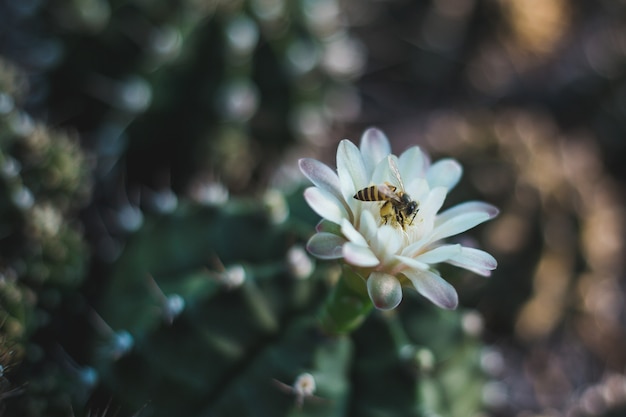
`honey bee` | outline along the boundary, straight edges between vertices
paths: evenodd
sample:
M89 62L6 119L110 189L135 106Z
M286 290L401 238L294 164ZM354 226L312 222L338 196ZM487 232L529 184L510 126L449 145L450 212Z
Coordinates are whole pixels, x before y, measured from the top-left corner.
M399 171L394 159L390 157L388 159L390 167L398 186L392 184L388 182L382 184L369 186L358 191L353 197L358 200L369 202L384 202L381 207L380 214L385 224L392 220L404 228L406 224L411 225L416 215L419 210L417 202L413 200L404 190L404 188Z

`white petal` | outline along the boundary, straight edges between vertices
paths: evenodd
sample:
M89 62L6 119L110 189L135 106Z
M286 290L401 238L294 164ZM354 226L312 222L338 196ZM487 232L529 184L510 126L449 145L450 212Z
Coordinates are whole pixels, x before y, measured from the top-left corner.
M378 228L378 224L372 213L368 210L362 210L360 218L360 225L359 229L362 235L367 239L373 239L376 235Z
M410 268L418 270L427 270L431 267L427 264L419 261L414 258L405 256L397 255L396 254L395 259L399 260L402 263Z
M347 220L343 219L341 223L341 231L346 238L353 243L361 246L368 247L368 243L361 233L355 229L353 225Z
M498 212L495 207L484 203L474 203L470 202L459 205L443 213L436 219L435 226L431 238L431 242L461 233L495 217Z
M434 264L442 262L447 261L452 258L461 254L462 249L461 245L457 244L451 245L444 245L437 247L417 256L415 259L421 262L428 264Z
M434 216L439 210L442 206L444 202L447 195L447 189L444 187L436 187L430 191L426 199L420 209L424 213L421 213L425 216Z
M443 224L452 218L462 214L477 212L486 213L489 217L489 219L496 217L500 211L496 207L486 203L477 201L470 201L455 206L450 208L443 212L438 215L436 222L437 225Z
M413 242L404 248L401 253L403 256L412 257L417 256L421 252L423 247L427 244L430 237L429 235L426 235L421 238L409 240Z
M377 163L372 174L370 182L374 184L381 184L385 182L388 182L396 186L401 185L398 180L397 176L392 168L392 164L398 167L398 159L394 154L389 154L384 158ZM404 182L398 168L398 174L400 174L400 179Z
M431 166L428 171L427 174L428 183L432 188L440 186L452 189L459 181L462 175L462 167L455 159L442 159Z
M302 173L316 186L330 192L341 200L342 196L339 179L336 173L329 167L321 162L311 158L303 158L299 160L299 166Z
M492 270L496 269L497 265L497 261L493 256L486 252L478 249L466 247L461 247L461 253L446 261L451 264L471 271L483 276L490 276Z
M404 151L400 156L398 161L399 169L405 185L406 185L411 181L415 179L424 177L426 168L427 160L421 150L418 146L413 146Z
M390 182L395 185L398 182L393 177L390 170L389 163L387 158L382 158L375 166L372 173L370 182L377 185L386 182Z
M411 282L417 291L436 305L446 309L455 309L458 304L458 296L454 287L438 275L430 271L414 270L403 271L403 273Z
M337 170L341 186L342 193L346 201L351 201L355 193L369 184L369 180L364 163L363 159L359 150L353 143L348 140L342 140L338 146L337 157Z
M321 232L322 233L317 233L310 238L307 244L307 250L314 256L321 259L337 259L342 257L342 247L346 240L341 237L331 233Z
M384 225L377 229L376 238L372 244L372 248L382 261L385 262L392 259L395 254L399 251L404 242L400 230L389 225Z
M399 228L388 225L382 225L378 230L377 237L378 241L384 243L387 247L387 251L391 253L396 253L403 244L404 242L402 232Z
M320 216L334 223L340 224L343 219L347 218L348 214L342 203L334 195L327 191L316 187L310 187L305 190L304 195L305 199L311 208Z
M353 265L357 266L366 267L372 267L376 266L380 263L378 259L372 251L367 247L355 244L351 242L347 242L342 246L343 252L343 256L346 262Z
M360 148L366 169L370 176L371 176L375 166L391 152L390 144L385 134L380 130L376 128L368 128L363 134L361 138Z
M377 272L373 272L369 277L367 281L367 285L368 293L375 307L382 310L390 310L398 306L402 299L402 290L401 285L397 278L391 275Z
M430 234L434 227L436 219L436 214L444 203L447 193L447 189L443 187L437 187L429 192L424 201L420 202L419 206L419 210L414 221L421 225L419 231L423 237Z
M430 188L426 180L420 177L411 179L404 184L406 188L405 191L409 193L412 198L419 203L421 201L425 201L425 200L430 192Z

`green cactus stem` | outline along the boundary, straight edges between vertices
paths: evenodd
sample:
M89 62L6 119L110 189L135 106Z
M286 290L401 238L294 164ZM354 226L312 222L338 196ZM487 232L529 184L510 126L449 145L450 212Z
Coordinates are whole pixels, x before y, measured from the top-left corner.
M329 334L337 335L350 333L360 325L372 309L373 305L367 291L365 280L357 273L348 266L344 266L342 273L338 281L329 295L319 314L320 325L323 331Z

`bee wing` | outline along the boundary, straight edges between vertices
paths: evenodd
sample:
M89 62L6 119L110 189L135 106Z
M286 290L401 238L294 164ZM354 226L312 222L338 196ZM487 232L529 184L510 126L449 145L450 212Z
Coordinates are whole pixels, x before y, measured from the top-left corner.
M390 155L388 157L388 163L397 183L403 192L405 188L403 183L401 177L398 166L397 167L396 159L394 156Z
M388 183L384 183L377 186L378 192L387 198L396 202L401 203L402 201L395 191L396 187Z

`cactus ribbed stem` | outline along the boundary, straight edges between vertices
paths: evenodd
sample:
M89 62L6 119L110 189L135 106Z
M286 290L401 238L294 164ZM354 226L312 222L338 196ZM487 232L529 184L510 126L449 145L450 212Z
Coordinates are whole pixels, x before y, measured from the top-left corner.
M357 328L367 316L373 307L373 305L368 294L365 280L349 267L344 266L342 274L323 306L319 314L320 325L325 332L331 334L346 334L351 332Z

